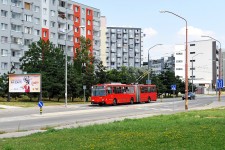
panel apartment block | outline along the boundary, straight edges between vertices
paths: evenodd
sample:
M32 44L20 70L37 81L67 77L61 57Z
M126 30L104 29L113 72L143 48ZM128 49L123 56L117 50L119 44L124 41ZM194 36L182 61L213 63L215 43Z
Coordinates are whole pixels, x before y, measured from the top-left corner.
M198 87L204 87L209 88L209 90L215 89L216 80L218 79L219 73L219 50L217 46L215 41L211 40L200 40L202 41L197 41L189 42L188 45L188 74L189 82L192 82L192 78L193 79L193 83ZM185 54L186 54L184 45L177 45L175 48L175 73L176 77L177 75L181 77L181 79L185 80Z
M107 27L106 38L107 38L106 42L106 59L107 69L119 69L123 66L132 67L141 67L141 56L142 48L141 33L141 28L135 28L115 27Z
M63 50L67 49L67 55L74 57L75 55L75 49L79 48L80 44L79 37L84 36L92 40L93 42L90 52L97 58L99 58L100 52L100 10L95 8L91 7L75 2L71 0L1 0L0 3L1 14L0 19L1 30L0 35L1 40L0 45L1 54L0 57L0 62L1 66L0 71L0 75L9 71L13 66L15 73L22 73L20 69L19 70L20 65L19 58L21 58L28 49L28 45L39 40L41 38L44 40L50 40L54 45L59 47Z

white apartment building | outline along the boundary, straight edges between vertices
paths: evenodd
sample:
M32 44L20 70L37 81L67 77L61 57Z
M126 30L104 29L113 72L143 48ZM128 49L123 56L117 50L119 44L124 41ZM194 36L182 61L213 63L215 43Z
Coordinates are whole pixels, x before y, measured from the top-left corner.
M25 52L29 50L28 45L33 42L37 42L41 38L44 40L50 40L55 46L60 47L63 51L67 50L67 54L73 57L75 54L75 49L80 47L80 42L79 40L80 36L84 36L89 39L93 41L92 47L88 50L94 55L96 59L100 59L100 10L95 8L78 3L72 0L0 0L0 7L1 10L0 15L0 61L0 75L8 72L12 68L14 68L15 73L22 73L20 69L20 64L19 59L23 56Z
M198 87L205 87L211 89L215 89L216 81L218 79L219 75L219 49L216 44L217 44L216 41L210 40L202 40L200 41L193 41L188 43L188 74L189 82L191 83L193 78L193 84L194 84ZM185 56L186 54L185 49L185 45L176 45L175 48L175 75L181 76L179 77L184 80L185 78Z

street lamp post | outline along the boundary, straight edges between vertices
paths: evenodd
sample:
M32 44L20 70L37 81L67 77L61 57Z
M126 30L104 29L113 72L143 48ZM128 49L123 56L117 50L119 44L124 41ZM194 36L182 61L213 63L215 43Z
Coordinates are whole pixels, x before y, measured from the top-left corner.
M73 31L74 30L67 31L68 27L67 23L67 19L65 15L66 14L61 14L57 15L64 19L66 19L66 31L65 46L65 107L67 107L67 71L68 73L67 68L68 68L67 65L67 60L68 62L67 57L68 57L67 50L67 43L66 45L67 37L69 32Z
M157 46L161 45L163 44L157 44L153 46L148 49L148 83L149 81L150 76L149 69L149 51L153 48Z
M193 92L193 58L200 54L204 54L203 53L199 53L195 55L192 57L192 94Z
M186 56L185 71L185 110L188 110L188 43L187 45L188 41L187 43L188 39L188 34L187 21L186 19L172 12L168 11L160 11L160 13L169 13L176 16L185 21L186 25L186 49L185 47L186 51Z
M222 60L221 54L222 56L221 49L221 42L214 38L210 36L203 36L205 35L201 36L202 37L207 37L218 42L220 44L219 57L219 79L221 79L221 58ZM219 88L218 101L221 101L221 88Z

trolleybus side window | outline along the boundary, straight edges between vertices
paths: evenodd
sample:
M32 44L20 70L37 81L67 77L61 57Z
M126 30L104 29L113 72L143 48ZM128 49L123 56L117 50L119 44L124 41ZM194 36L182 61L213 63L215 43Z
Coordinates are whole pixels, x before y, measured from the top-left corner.
M112 94L112 88L111 87L107 87L107 94Z
M127 93L134 93L134 87L127 87Z

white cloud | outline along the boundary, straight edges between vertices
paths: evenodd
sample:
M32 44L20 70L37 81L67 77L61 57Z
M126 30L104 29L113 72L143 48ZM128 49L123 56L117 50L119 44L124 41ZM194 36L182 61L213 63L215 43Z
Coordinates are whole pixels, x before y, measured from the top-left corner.
M189 41L192 40L198 40L202 39L201 37L202 35L213 36L214 34L214 32L213 31L205 30L191 26L188 26L188 37ZM181 28L177 34L180 36L185 36L186 34L186 27L182 27L184 28Z
M159 33L157 31L150 27L148 28L144 28L143 30L143 34L145 34L145 37L149 37L147 38L155 36Z

